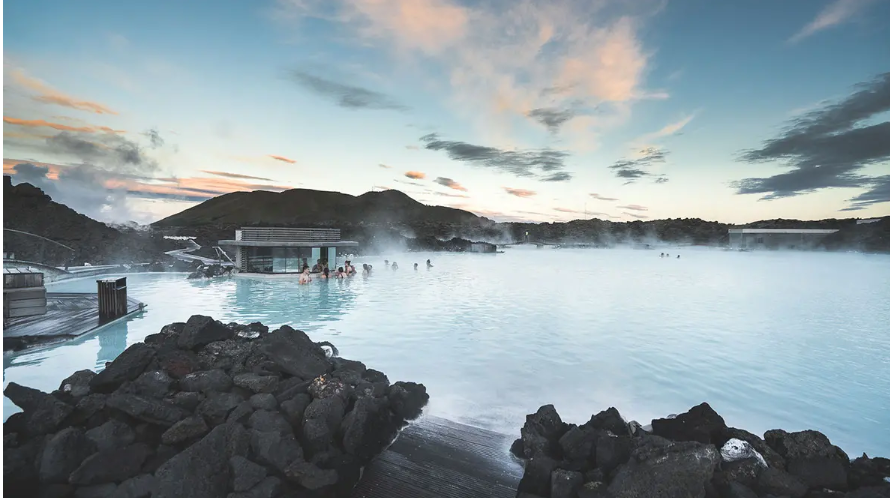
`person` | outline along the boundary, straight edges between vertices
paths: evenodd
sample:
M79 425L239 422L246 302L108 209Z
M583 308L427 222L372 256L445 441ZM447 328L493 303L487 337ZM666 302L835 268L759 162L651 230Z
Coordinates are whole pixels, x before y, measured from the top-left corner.
M677 255L677 259L680 259L680 255Z
M660 255L661 258L664 258L665 257L665 253L663 251Z
M338 267L337 274L337 278L344 278L345 276L345 274L344 267Z
M323 267L320 259L318 259L315 265L312 267L311 272L314 273L318 273L322 271Z
M430 259L429 258L426 262L426 265L428 269L432 268L434 266L431 263Z
M363 264L363 271L362 275L364 276L368 276L370 273L370 269L368 264Z
M389 260L385 260L384 262L386 267L389 267Z
M418 269L418 264L416 263L414 263L414 270L417 271Z
M326 268L323 268L321 277L319 278L325 279L329 279L330 277L329 273L329 269L325 267Z
M311 282L311 278L309 269L308 265L303 267L305 268L304 269L300 276L299 283L300 284L307 284Z
M392 270L397 270L398 268L398 266L396 262L393 262L391 268L392 266Z

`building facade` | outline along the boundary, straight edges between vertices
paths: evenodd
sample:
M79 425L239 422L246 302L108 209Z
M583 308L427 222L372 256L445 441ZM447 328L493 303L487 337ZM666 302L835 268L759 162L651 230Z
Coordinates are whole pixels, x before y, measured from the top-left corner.
M835 229L762 229L747 228L743 229L729 229L729 242L730 248L743 250L758 249L807 249L815 247L822 238L839 230Z
M243 227L236 231L234 240L219 240L220 246L233 248L235 254L234 263L241 272L250 273L277 274L300 273L306 265L311 269L319 263L334 271L339 265L338 254L342 254L341 249L358 247L358 242L340 240L340 229L316 229L273 227Z

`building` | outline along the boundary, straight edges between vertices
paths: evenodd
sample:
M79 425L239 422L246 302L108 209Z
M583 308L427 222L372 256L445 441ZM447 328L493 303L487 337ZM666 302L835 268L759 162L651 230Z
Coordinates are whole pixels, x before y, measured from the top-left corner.
M860 219L856 221L857 225L864 224L868 224L878 222L882 220L884 218L873 218L871 219Z
M319 260L333 270L340 266L338 259L338 249L358 247L358 242L340 240L340 229L321 229L262 227L243 227L235 232L235 240L219 240L219 245L233 248L235 253L234 264L241 272L273 274L300 273L304 266L313 267Z
M837 232L837 229L767 229L745 228L743 229L729 229L729 244L731 249L806 249L815 247L818 242L827 235Z

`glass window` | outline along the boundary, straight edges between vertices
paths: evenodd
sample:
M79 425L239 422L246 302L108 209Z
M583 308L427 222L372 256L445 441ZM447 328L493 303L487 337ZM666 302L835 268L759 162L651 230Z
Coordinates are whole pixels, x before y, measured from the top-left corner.
M247 259L246 266L248 272L265 273L273 273L273 261L272 248L264 247L251 247L246 250Z

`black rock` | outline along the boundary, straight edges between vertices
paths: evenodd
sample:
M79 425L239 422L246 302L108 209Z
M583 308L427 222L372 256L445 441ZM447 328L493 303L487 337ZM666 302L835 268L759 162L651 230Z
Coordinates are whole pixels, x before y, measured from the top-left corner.
M790 498L801 498L807 493L807 486L796 477L791 475L786 472L779 469L767 467L763 469L759 472L757 484L755 490L761 495L769 493L779 496L786 496Z
M375 398L365 397L357 400L352 411L348 413L342 421L343 433L342 445L346 452L357 457L365 462L379 453L393 440L400 426L396 422L385 398Z
M615 436L607 434L603 434L596 440L596 465L606 473L610 473L615 469L628 462L635 447L634 439L630 435L620 436Z
M600 481L588 481L578 490L578 498L613 498L611 494L608 491L606 484Z
M273 476L269 476L264 479L258 484L249 490L248 491L240 492L230 493L227 498L274 498L278 496L282 488L281 480ZM286 496L295 498L301 495L288 495Z
M652 421L653 434L675 441L695 441L706 444L711 443L715 444L719 441L721 433L727 428L723 418L712 409L708 403L703 403L692 408L688 412L681 414L674 418L656 419Z
M268 359L275 363L280 370L289 374L306 380L314 378L327 372L331 366L323 349L311 341L305 333L284 326L279 329L265 336L261 340L260 349Z
M279 412L264 410L256 410L249 418L247 425L249 428L259 432L270 432L284 436L293 434L293 430L291 426L284 417Z
M550 498L575 498L578 491L584 483L582 474L578 472L569 471L561 469L556 469L551 474L551 483Z
M142 374L128 386L128 392L135 394L161 399L168 395L172 384L173 380L164 370L155 370L153 371L147 371Z
M304 412L312 401L311 397L307 394L298 394L292 398L281 403L280 407L282 412L285 416L290 424L295 427L300 427L302 424Z
M39 477L42 483L53 483L66 484L70 475L81 463L85 459L96 451L96 447L87 437L81 429L75 428L66 428L48 439L41 456L39 466Z
M523 447L522 438L518 438L511 443L510 452L511 454L518 458L525 458Z
M250 431L250 443L251 453L257 461L265 465L270 466L282 472L293 462L303 458L303 450L293 435L282 436L276 433L268 432Z
M159 445L154 454L149 457L143 465L142 469L142 473L148 473L152 474L163 464L178 453L177 449L171 446L163 445Z
M98 451L102 451L112 449L117 447L126 446L135 442L136 436L132 428L125 423L115 419L111 419L102 425L87 431L86 436L95 446Z
M890 498L890 485L885 484L880 486L874 486L864 487L847 493L843 498Z
M521 436L523 443L523 448L526 458L530 458L541 455L545 455L553 457L557 457L558 441L567 429L555 409L553 405L544 405L534 414L527 415L525 423L521 430Z
M412 382L403 382L399 381L390 386L387 395L389 399L391 409L397 417L406 420L412 420L418 417L422 412L423 407L427 404L429 397L423 384L419 384Z
M187 416L187 412L169 403L152 398L129 394L119 394L115 393L108 397L106 401L106 406L118 410L139 420L158 425L169 427Z
M254 409L275 410L278 408L278 403L274 395L270 393L258 393L250 397L249 403Z
M721 498L757 498L757 494L750 488L741 483L732 481L731 480L721 492Z
M259 375L255 373L243 373L234 376L233 380L235 385L248 389L253 393L272 393L277 389L280 381L279 377L268 375Z
M558 462L555 460L545 455L531 457L527 463L522 477L516 490L520 493L529 493L544 496L548 496L551 490L551 476L553 471L557 468Z
M874 458L869 458L866 453L852 461L848 475L850 487L854 489L860 487L881 485L885 483L885 479L890 478L890 459L878 457Z
M81 398L90 394L90 383L97 374L91 370L81 370L76 372L61 382L59 390L75 398Z
M373 369L367 369L362 375L363 379L373 384L378 383L383 383L388 387L390 383L389 380L385 374L377 370Z
M705 488L713 476L714 470L720 459L719 453L713 446L690 442L682 442L663 445L661 441L647 437L643 444L634 451L630 460L626 465L620 467L609 485L608 490L615 498L653 498L675 496L705 497Z
M104 483L95 485L79 487L74 491L74 498L113 498L117 488L117 485L113 483Z
M594 468L584 473L584 478L585 482L605 482L605 475L601 468Z
M3 452L3 474L4 494L27 496L35 494L38 481L38 459L43 449L45 438L35 438L14 448L5 448Z
M157 486L152 498L218 498L227 494L230 480L229 455L228 445L229 435L233 428L226 425L219 425L203 438L168 460L155 472Z
M73 485L67 484L50 484L41 487L38 498L71 498L74 496L75 488ZM8 493L11 491L5 491Z
M142 465L152 452L148 446L142 443L136 443L131 445L98 452L85 459L77 469L72 472L69 479L70 483L83 486L123 481L140 474Z
M230 329L215 321L210 317L198 315L194 315L189 319L181 333L178 335L177 344L181 349L188 350L192 350L216 341L221 341L233 338L234 332Z
M564 457L570 460L576 460L589 459L595 456L597 433L591 429L573 426L560 438L558 442Z
M297 483L309 490L317 490L329 486L333 486L338 481L338 475L335 470L327 469L321 469L314 465L301 459L298 459L290 464L285 470L284 474L288 479Z
M243 457L239 456L234 456L229 461L230 468L232 476L232 489L237 492L242 491L246 491L252 488L265 478L267 474L266 468Z
M206 397L198 392L178 392L169 398L169 402L174 405L184 409L192 413Z
M195 411L196 415L202 416L210 426L215 426L224 423L231 412L243 402L243 398L233 393L223 392L218 393L210 391L206 399L199 405Z
M630 429L618 410L614 407L611 407L591 417L590 421L583 425L582 428L589 429L593 429L603 431L608 431L617 436L631 435Z
M308 392L314 399L321 399L335 396L347 398L351 390L350 386L344 383L341 379L335 378L328 374L325 374L313 379L308 386Z
M766 432L764 438L767 444L785 459L788 473L797 477L809 488L827 488L841 490L847 489L848 484L847 470L850 466L849 457L839 448L831 444L828 438L822 433L815 431L804 431L789 433L782 430L772 430Z
M79 426L92 422L89 427L97 427L105 422L103 414L100 412L104 411L107 394L89 394L78 401L74 411L68 416L67 423Z
M756 488L760 472L764 468L760 462L755 458L749 458L730 462L724 462L721 466L720 470L716 472L713 481L718 490L721 490L728 487L729 483L734 482L738 482L752 489Z
M120 484L113 495L113 498L150 498L154 492L157 485L155 477L150 474L144 474L128 479Z
M303 416L302 428L303 436L310 452L318 452L323 450L333 443L334 436L337 432L344 417L345 407L343 400L337 396L313 400L308 406Z
M164 445L176 445L202 436L207 433L210 429L201 416L190 416L178 422L165 431L161 436L161 440Z
M125 382L134 380L142 374L155 357L155 349L149 345L142 343L136 343L125 350L101 372L91 380L90 386L93 391L103 393L109 393L115 390Z
M354 386L363 380L362 375L367 371L367 367L361 362L336 357L330 359L333 366L333 376L342 380L346 383Z
M180 379L179 386L182 391L195 392L227 392L233 385L232 379L222 370L216 369L214 370L200 371L189 374Z
M10 382L4 391L4 395L23 410L22 419L25 431L31 435L39 435L56 432L62 422L74 411L74 407L67 404L50 395L37 390L20 385L14 382Z
M158 365L173 378L180 379L189 374L196 372L200 370L200 363L198 357L192 352L175 349L158 352Z
M254 410L250 402L245 401L240 403L235 409L230 412L226 420L229 423L233 422L242 423L247 423L249 417L253 414Z
M301 394L308 394L308 388L312 381L304 381L299 378L293 377L280 382L280 384L274 393L277 400L281 403L294 397Z
M711 436L715 436L714 443L720 449L730 439L735 438L749 443L762 456L769 466L785 470L785 460L760 437L754 434L744 430L735 428L726 428Z

